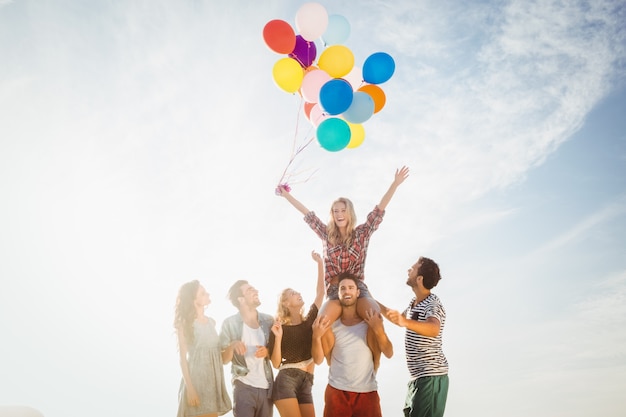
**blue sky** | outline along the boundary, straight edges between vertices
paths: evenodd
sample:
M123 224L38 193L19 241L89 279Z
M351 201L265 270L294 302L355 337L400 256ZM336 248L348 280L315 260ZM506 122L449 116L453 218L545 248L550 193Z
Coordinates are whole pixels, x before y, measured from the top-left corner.
M166 414L175 413L180 373L171 322L175 292L186 280L201 279L213 299L206 313L219 321L236 311L224 300L229 284L243 277L260 289L263 312L274 313L277 294L288 285L313 300L315 267L308 254L321 246L298 212L272 193L295 142L302 143L315 132L299 112L302 101L273 84L271 69L278 56L263 43L262 28L272 18L293 23L300 1L126 1L100 3L0 0L0 241L0 332L0 405L28 405L48 416ZM421 254L439 261L444 277L436 289L448 313L443 345L451 366L447 415L486 416L621 416L626 406L622 393L626 385L626 172L625 5L620 1L562 2L548 0L497 2L414 2L344 1L322 2L330 14L343 14L352 26L347 42L358 68L372 52L383 51L394 57L397 72L382 86L388 99L384 108L365 123L366 139L359 148L330 153L313 143L297 156L292 172L293 194L323 218L336 196L352 198L360 220L381 199L397 167L408 164L412 174L394 195L380 229L372 237L365 276L372 293L387 305L402 309L412 296L404 284L407 270ZM403 331L386 323L396 355L382 363L378 376L384 415L400 414L407 377L403 355ZM316 371L314 394L319 415L328 370L322 365Z

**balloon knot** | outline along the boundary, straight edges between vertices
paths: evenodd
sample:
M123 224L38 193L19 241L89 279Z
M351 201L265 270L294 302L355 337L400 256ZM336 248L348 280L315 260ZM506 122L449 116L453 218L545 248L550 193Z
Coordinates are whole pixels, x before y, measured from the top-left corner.
M285 190L286 192L290 192L291 190L290 186L286 183L282 184L279 184L275 190L275 194L279 196L282 194L282 190Z

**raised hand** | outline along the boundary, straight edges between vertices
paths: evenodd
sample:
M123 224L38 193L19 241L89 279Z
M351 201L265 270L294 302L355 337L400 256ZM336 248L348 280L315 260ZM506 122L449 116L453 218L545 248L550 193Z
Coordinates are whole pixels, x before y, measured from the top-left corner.
M409 175L409 168L405 166L404 166L399 169L396 170L394 180L394 184L397 186L401 184Z
M275 320L271 328L271 330L277 339L280 338L282 338L283 332L282 325L280 321L279 320Z

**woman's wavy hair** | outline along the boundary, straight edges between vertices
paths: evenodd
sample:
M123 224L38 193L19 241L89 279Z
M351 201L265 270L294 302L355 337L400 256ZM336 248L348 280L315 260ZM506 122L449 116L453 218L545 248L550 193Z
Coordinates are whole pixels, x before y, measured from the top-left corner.
M196 310L194 302L200 285L199 280L193 280L182 285L179 290L176 300L175 309L174 327L178 330L182 330L185 340L188 344L192 344L194 340L193 324L196 318Z
M295 291L290 288L285 288L279 296L277 310L277 319L283 324L289 325L292 321L292 317L289 309L284 305L288 297ZM304 319L303 315L304 311L304 305L300 311L300 316L302 320Z
M327 226L328 239L331 247L341 244L348 246L350 245L353 237L353 233L356 226L356 216L353 204L348 198L340 197L331 204L330 213L330 217ZM335 223L333 215L333 207L338 203L344 203L349 214L349 218L347 224L347 232L346 236L341 236L340 230L338 228Z

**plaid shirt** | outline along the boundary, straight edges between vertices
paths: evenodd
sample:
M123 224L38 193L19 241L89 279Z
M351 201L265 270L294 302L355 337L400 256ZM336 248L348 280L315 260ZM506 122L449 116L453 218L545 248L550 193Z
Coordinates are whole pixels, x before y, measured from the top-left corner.
M323 251L325 266L325 281L329 284L333 278L343 272L348 272L354 274L359 280L364 280L364 269L368 246L371 234L376 230L382 221L385 212L380 210L377 205L373 211L368 214L366 222L356 227L353 233L352 241L350 246L341 245L329 246L327 227L313 212L309 212L304 218L305 222L311 227L322 240L323 244Z

